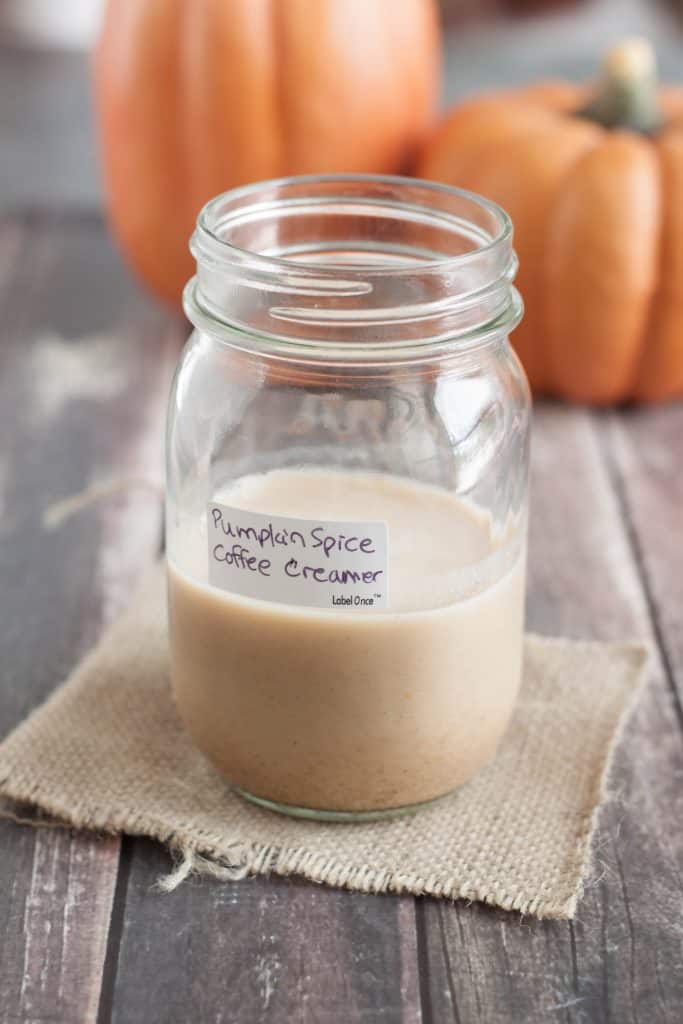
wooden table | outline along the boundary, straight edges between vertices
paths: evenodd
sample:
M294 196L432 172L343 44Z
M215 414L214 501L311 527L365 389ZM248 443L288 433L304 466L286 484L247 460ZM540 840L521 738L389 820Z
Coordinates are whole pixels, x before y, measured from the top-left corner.
M547 405L536 410L528 622L538 632L605 639L647 638L653 645L652 681L627 729L612 780L613 800L601 813L591 876L575 922L542 922L478 905L406 897L361 895L273 877L222 885L208 879L191 879L169 896L154 891L154 881L169 869L169 855L151 841L0 824L0 1021L7 1022L154 1024L309 1022L319 1024L616 1022L680 1022L683 1018L683 710L683 404L652 410L596 413ZM44 507L99 481L125 475L161 479L164 408L169 379L187 328L144 298L118 263L99 217L9 215L0 224L0 728L4 735L59 684L123 604L142 568L161 548L159 501L142 488L108 499L49 533L41 527Z

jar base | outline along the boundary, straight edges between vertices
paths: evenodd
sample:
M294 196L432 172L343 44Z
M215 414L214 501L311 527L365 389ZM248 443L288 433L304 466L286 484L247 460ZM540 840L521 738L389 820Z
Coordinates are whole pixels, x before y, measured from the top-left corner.
M324 822L347 823L351 824L390 819L416 813L450 796L455 789L421 802L383 809L348 811L301 807L277 802L258 796L238 787L233 787L233 791L247 801L264 809L283 815L295 818Z

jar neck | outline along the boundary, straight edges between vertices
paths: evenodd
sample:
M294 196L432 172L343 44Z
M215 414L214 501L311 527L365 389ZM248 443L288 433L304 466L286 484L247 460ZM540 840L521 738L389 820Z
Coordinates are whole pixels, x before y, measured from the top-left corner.
M185 311L194 325L235 347L276 357L327 363L401 362L442 358L445 351L485 346L507 334L521 318L521 301L512 283L517 266L509 218L499 207L470 193L413 179L370 176L323 176L279 180L239 189L216 198L202 210L190 245L199 269L185 291Z

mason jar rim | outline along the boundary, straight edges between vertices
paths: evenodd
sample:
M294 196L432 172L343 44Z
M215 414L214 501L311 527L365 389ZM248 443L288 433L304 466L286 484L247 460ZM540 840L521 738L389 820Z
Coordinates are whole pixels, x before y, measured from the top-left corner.
M494 202L467 190L415 178L367 174L327 174L284 177L250 184L223 193L210 200L199 213L190 248L197 261L197 274L184 290L185 311L195 326L232 346L270 356L328 362L422 359L438 356L447 348L472 348L508 333L522 316L522 302L512 283L518 265L512 246L513 225L507 213ZM324 226L338 223L349 222L361 237L339 237L336 226L326 241ZM457 251L435 252L433 238L444 248Z
M426 260L420 263L420 272L443 269L445 265L462 264L512 240L513 228L511 219L505 210L495 202L473 191L424 179L405 176L362 173L340 173L285 176L254 182L225 191L212 198L199 211L191 247L193 252L204 242L216 246L216 253L239 254L276 267L333 275L339 273L338 269L280 256L265 255L236 245L220 236L216 229L215 214L228 199L238 202L257 196L267 190L298 186L329 184L349 185L360 184L418 188L428 194L443 195L468 201L493 216L499 223L499 230L496 236L475 249L455 255ZM377 266L375 271L381 274L405 276L415 273L415 267Z

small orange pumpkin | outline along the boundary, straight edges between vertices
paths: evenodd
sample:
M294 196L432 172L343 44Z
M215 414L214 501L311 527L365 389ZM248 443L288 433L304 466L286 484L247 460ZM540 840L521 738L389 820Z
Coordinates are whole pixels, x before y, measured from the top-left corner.
M193 267L187 244L198 210L210 197L242 183L289 174L333 172L396 172L406 168L431 125L438 87L440 37L435 0L224 0L109 0L95 61L95 91L110 219L123 249L142 278L156 293L177 303Z
M683 89L657 87L654 54L644 40L627 40L607 54L602 81L592 89L560 82L540 84L473 99L452 110L424 150L418 170L420 176L472 189L500 203L512 216L520 265L518 282L527 313L512 338L535 391L600 405L630 399L656 401L683 394Z

